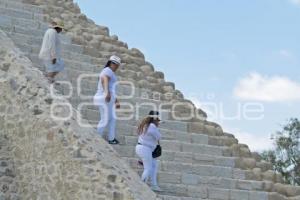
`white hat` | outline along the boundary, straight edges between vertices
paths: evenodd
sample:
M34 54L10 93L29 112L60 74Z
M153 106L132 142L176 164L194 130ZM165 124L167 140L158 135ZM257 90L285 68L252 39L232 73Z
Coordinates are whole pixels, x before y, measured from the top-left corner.
M63 21L52 21L50 27L53 28L59 28L64 29L64 25Z
M117 57L119 56L112 55L109 60L110 61L114 63L115 64L120 65L121 63L121 58Z

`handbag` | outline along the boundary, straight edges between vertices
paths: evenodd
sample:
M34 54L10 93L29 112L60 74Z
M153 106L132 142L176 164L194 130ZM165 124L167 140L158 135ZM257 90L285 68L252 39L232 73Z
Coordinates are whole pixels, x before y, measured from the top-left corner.
M157 158L161 156L162 154L162 149L158 141L158 144L155 149L152 153L152 157L155 158Z

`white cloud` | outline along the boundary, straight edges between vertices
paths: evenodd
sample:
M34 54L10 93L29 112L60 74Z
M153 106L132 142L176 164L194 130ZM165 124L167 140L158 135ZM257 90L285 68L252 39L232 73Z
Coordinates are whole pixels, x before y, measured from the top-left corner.
M294 101L300 101L300 83L295 82L287 78L288 77L276 76L270 77L261 75L261 74L255 72L248 75L248 76L240 80L235 88L233 92L235 97L244 100L254 100L271 102Z
M232 133L239 141L239 143L245 144L249 146L250 149L253 153L253 151L260 152L264 150L268 150L274 148L273 142L270 137L269 135L263 134L253 134L245 132L242 131L236 128L229 128L223 127L224 131L227 132Z
M288 0L291 2L297 5L300 5L300 0Z

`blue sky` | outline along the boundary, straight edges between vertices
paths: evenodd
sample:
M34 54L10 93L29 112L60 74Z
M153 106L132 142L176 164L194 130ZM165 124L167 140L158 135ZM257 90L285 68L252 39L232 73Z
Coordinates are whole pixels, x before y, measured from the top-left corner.
M118 35L120 40L127 42L130 48L134 47L140 49L145 55L146 59L152 63L157 70L164 72L167 80L176 83L176 87L199 106L210 113L209 119L220 123L226 131L234 133L240 142L248 144L252 150L260 150L271 147L270 134L281 128L279 124L284 124L289 117L300 117L299 105L300 101L300 47L299 43L300 31L300 0L253 0L249 1L231 0L226 1L218 0L190 0L186 1L178 0L133 0L121 1L117 0L103 1L76 0L84 13L98 24L109 27L111 34ZM218 113L222 107L226 116L232 116L236 114L238 105L243 106L249 102L264 105L264 117L260 120L248 120L244 117L232 120L225 120L215 113L205 102L213 102L218 106Z

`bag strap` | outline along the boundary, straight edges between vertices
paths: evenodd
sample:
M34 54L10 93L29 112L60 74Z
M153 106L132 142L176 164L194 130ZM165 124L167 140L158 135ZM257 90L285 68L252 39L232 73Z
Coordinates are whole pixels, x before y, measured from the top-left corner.
M158 145L160 145L160 141L158 139Z

